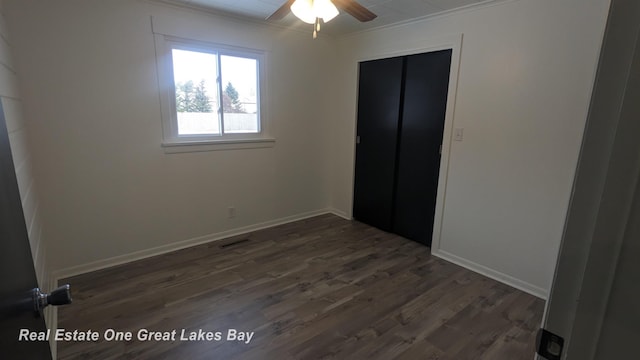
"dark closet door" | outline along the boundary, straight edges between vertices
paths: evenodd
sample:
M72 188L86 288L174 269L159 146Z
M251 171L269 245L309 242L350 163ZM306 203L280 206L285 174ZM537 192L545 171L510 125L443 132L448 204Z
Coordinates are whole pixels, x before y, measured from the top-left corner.
M396 160L396 152L398 128L398 118L400 107L403 62L403 58L392 58L359 63L359 85L358 96L356 168L354 194L354 205L353 214L354 218L360 221L387 231L392 229L393 200Z
M404 94L397 159L397 174L395 200L395 209L393 217L393 231L402 236L431 246L440 162L440 147L442 143L452 50L444 50L428 53L408 56L406 62L406 72Z

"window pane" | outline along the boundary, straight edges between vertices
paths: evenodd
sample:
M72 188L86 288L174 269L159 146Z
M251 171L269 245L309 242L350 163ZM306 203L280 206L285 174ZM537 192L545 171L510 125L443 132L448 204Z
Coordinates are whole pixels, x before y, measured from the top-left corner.
M222 55L221 60L223 98L222 96L224 119L224 133L255 133L259 132L258 119L258 99L257 95L258 89L257 72L258 64L256 59Z
M217 75L217 59L216 54L174 49L172 51L178 131L178 135L220 134L220 123L218 113L218 103L216 73Z

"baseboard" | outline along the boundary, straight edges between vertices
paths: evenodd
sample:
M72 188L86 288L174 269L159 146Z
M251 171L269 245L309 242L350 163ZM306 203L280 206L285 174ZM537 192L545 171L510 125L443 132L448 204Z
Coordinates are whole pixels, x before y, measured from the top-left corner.
M326 208L268 221L217 233L211 234L157 247L97 261L52 272L48 278L49 290L57 287L61 279L127 263L158 255L239 235L325 214L332 214L347 220L353 220L350 216L344 212L334 208ZM470 270L520 290L547 301L548 291L500 272L441 250L432 249L432 254L437 257L466 268ZM53 332L57 327L57 309L53 306L46 315L47 325ZM57 345L54 341L50 343L53 359L57 359Z
M51 324L47 326L51 331L51 333L55 333L57 330L57 307L50 307L49 313L47 317L48 319L47 324ZM57 343L54 337L52 337L49 343L52 356L52 360L57 360Z
M342 218L346 220L353 220L353 218L346 213L340 210L333 208L329 208L328 207L327 212Z
M346 217L331 209L327 208L268 221L212 234L202 236L177 242L139 251L109 258L67 268L57 270L53 272L53 277L56 281L66 278L123 264L163 254L182 249L224 239L254 231L305 219L312 217L329 213L342 217Z
M442 250L433 248L432 251L432 255L442 259L453 263L490 278L530 294L546 301L548 298L548 291L546 290L531 284L495 270L460 257Z

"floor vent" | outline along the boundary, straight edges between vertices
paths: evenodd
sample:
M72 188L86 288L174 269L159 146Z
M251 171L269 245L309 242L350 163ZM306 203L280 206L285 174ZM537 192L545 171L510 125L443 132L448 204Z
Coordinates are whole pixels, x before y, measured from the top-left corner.
M223 249L226 248L238 245L249 241L251 239L246 238L244 239L242 239L228 243L220 245L219 248Z

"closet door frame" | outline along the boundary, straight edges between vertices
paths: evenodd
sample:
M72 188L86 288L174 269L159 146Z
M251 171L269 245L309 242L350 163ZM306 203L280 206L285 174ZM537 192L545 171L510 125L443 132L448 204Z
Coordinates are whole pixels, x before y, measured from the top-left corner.
M450 49L452 50L451 64L449 78L449 85L445 117L438 183L431 250L433 254L437 255L440 248L440 242L444 211L444 202L446 195L448 173L453 135L454 122L461 49L464 34L461 33L422 39L416 47L399 51L388 49L379 49L359 55L353 65L357 76L356 83L359 84L359 63L366 61L377 60L395 57L418 54ZM354 135L353 142L353 159L351 179L351 195L349 207L350 211L349 218L353 216L355 180L356 139ZM354 114L353 133L357 135L357 114ZM456 128L463 128L464 124L455 122Z

